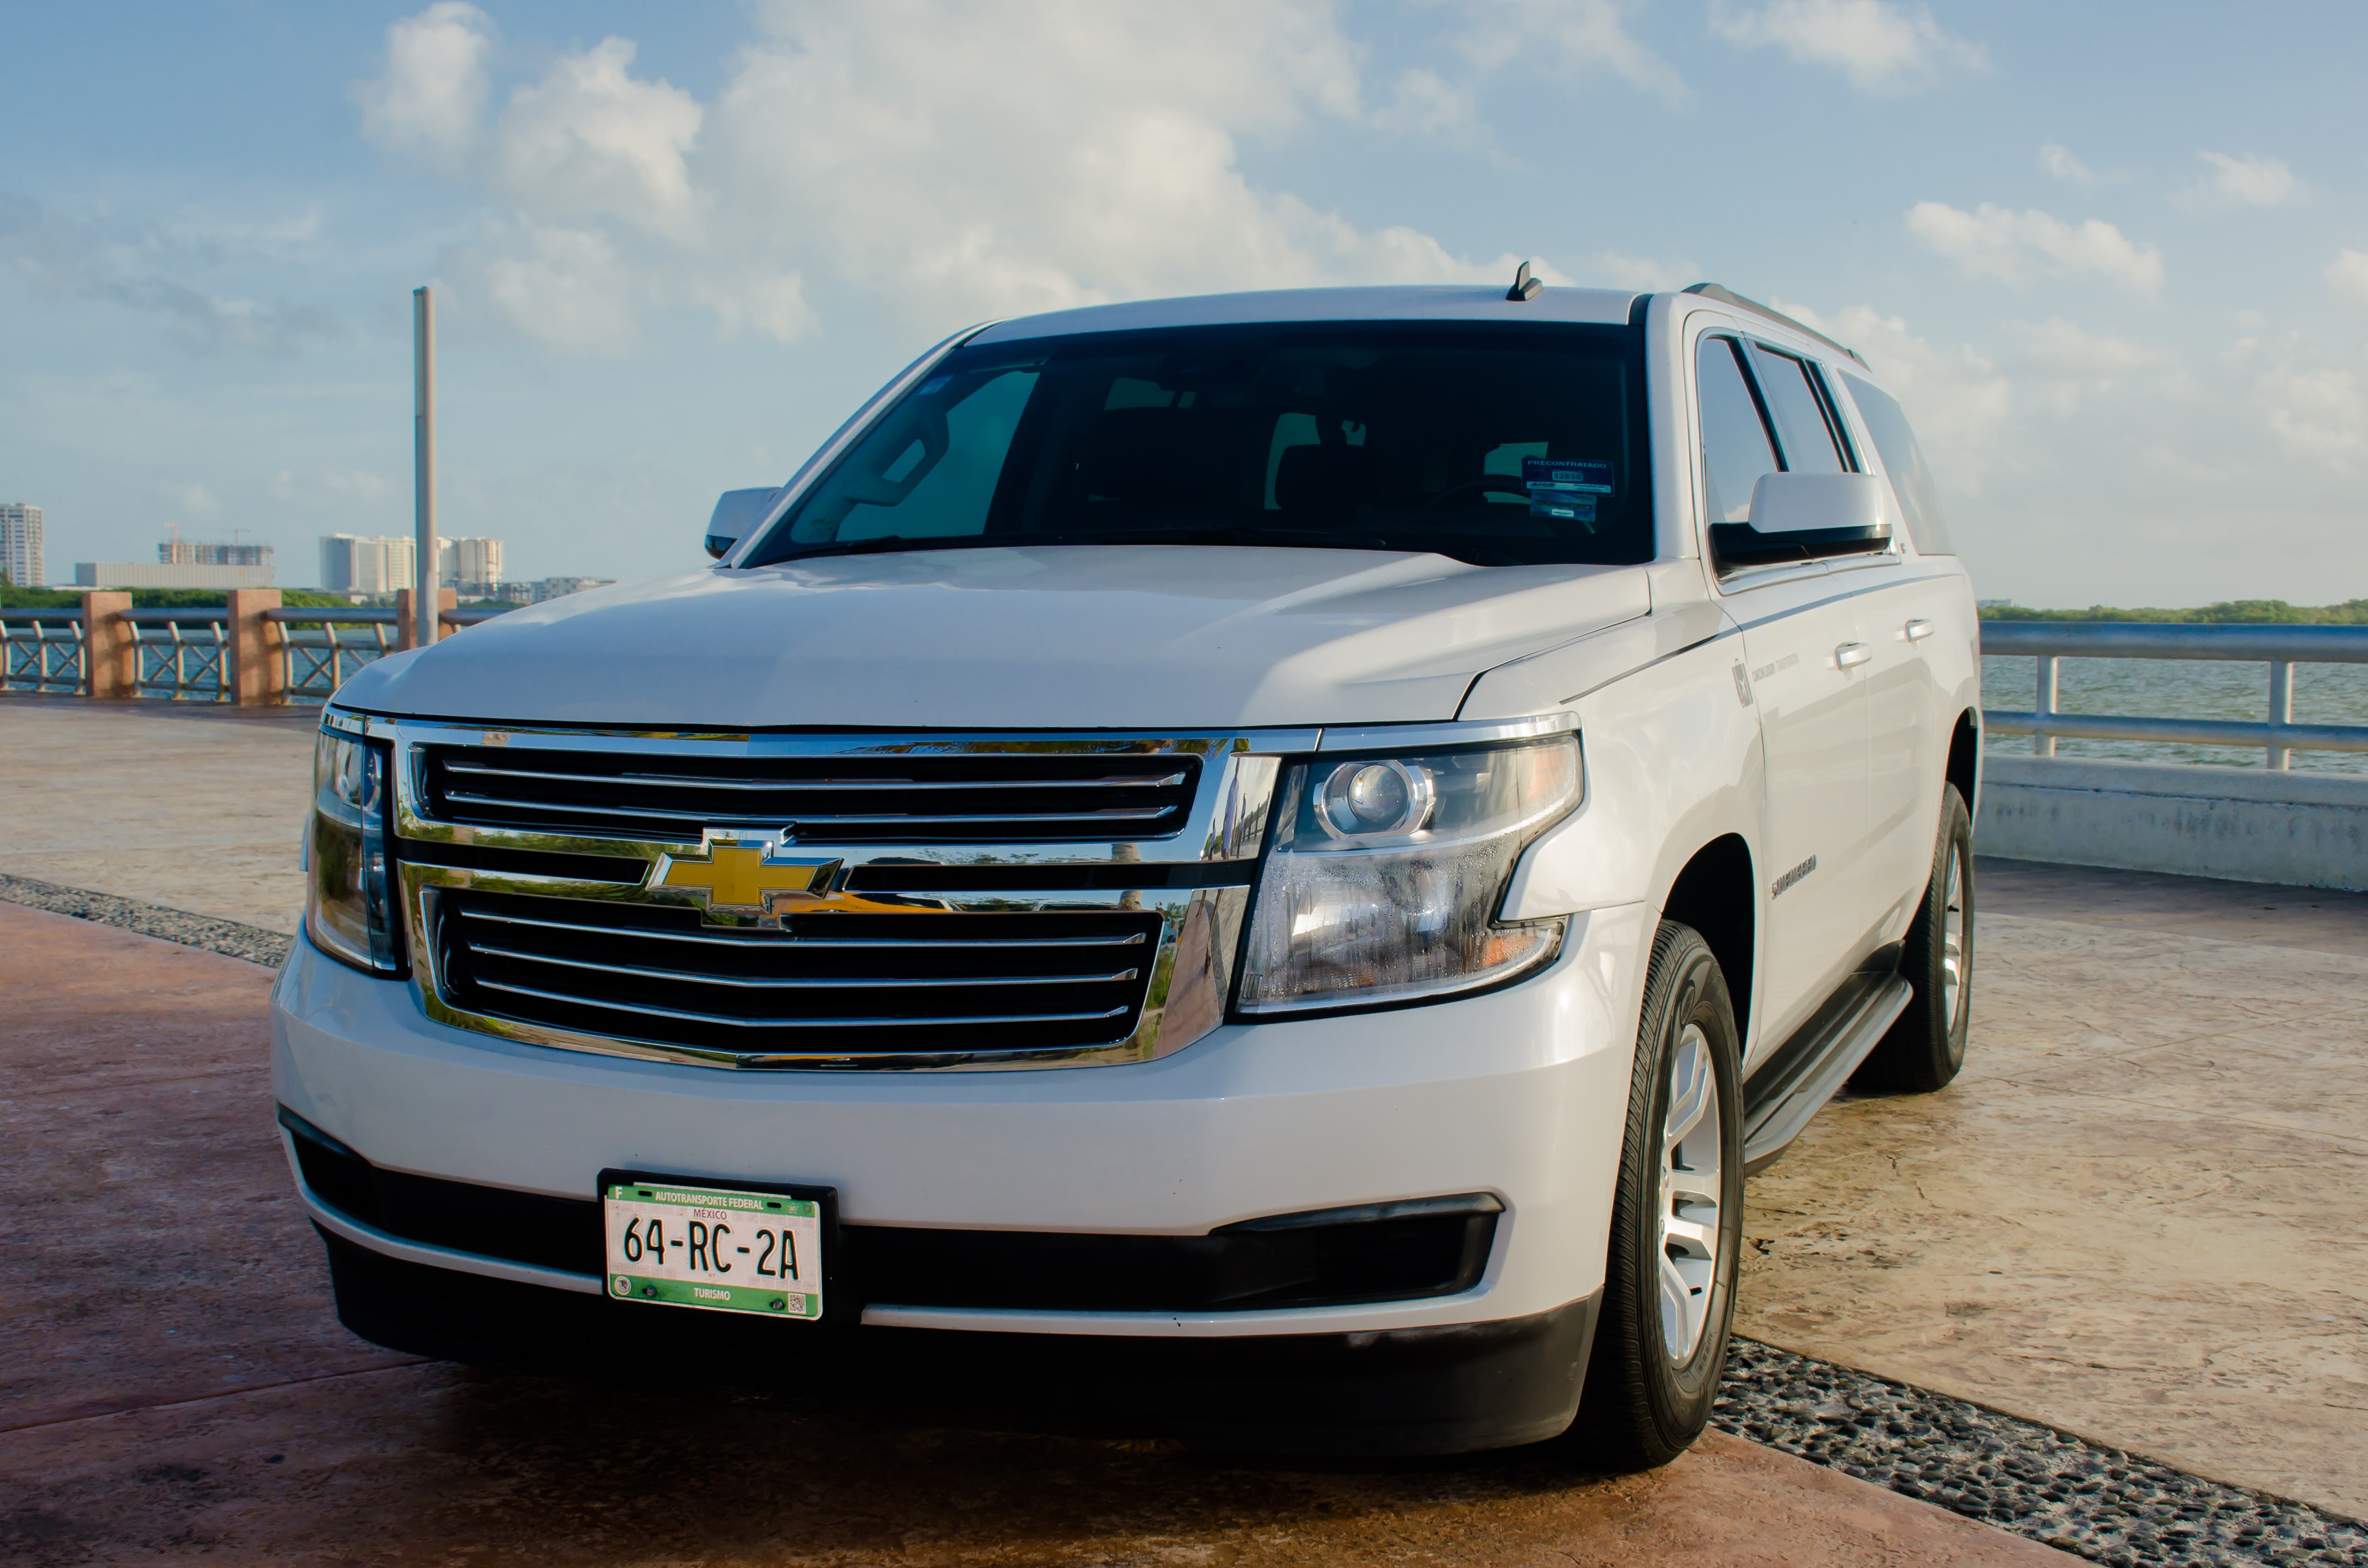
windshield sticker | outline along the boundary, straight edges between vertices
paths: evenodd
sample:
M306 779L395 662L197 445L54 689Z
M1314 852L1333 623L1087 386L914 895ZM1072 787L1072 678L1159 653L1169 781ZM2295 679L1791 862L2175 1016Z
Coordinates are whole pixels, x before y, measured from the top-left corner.
M1526 457L1521 460L1523 486L1529 497L1531 515L1593 525L1599 496L1611 494L1611 462Z
M917 390L916 395L928 395L941 390L952 381L952 376L949 374L932 378L921 385Z
M1607 495L1613 494L1612 467L1610 461L1525 457L1522 460L1522 481L1533 496L1544 489L1582 494Z
M1531 517L1544 517L1592 525L1597 519L1597 497L1590 495L1574 495L1565 492L1538 491L1531 493L1529 510Z

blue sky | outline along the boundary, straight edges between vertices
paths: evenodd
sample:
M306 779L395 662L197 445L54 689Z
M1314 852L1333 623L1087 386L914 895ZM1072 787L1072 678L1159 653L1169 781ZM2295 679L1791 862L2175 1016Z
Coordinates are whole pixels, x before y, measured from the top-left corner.
M1904 5L1888 0L1494 0L1489 5L1052 4L314 6L245 3L0 9L11 105L0 126L0 498L43 505L53 582L81 559L149 559L165 531L276 543L285 584L311 580L318 533L410 530L408 290L433 281L442 312L443 531L505 537L513 574L648 575L687 565L716 491L780 480L860 397L926 342L973 319L1086 301L1304 283L1495 278L1528 256L1561 280L1649 288L1711 278L1804 314L1862 349L1906 400L1934 454L1979 591L2032 604L2192 603L2243 594L2318 602L2368 595L2368 147L2355 108L2368 8Z

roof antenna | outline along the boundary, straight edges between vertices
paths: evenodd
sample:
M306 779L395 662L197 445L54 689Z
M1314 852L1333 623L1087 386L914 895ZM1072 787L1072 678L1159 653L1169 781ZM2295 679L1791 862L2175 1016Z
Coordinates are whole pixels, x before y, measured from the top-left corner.
M1507 301L1512 302L1527 302L1542 291L1543 286L1541 280L1532 277L1530 263L1525 260L1520 264L1512 285L1506 296Z

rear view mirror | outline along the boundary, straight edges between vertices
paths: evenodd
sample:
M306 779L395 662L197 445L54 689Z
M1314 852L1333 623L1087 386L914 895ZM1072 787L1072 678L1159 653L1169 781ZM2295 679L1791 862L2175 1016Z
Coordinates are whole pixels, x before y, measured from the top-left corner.
M706 529L704 546L711 557L721 558L753 528L764 520L780 494L778 486L726 491L718 500Z
M1713 524L1709 530L1716 564L1724 571L1889 550L1893 533L1884 481L1876 476L1858 473L1786 472L1763 473L1754 487L1747 523Z

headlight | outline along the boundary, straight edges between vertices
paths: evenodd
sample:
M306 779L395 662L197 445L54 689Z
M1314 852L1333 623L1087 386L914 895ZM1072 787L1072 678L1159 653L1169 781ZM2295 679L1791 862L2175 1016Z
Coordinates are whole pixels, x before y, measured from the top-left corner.
M316 947L357 967L379 973L396 973L402 965L393 919L386 847L385 801L388 768L381 747L324 730L316 741L315 790L308 857L307 931Z
M1580 750L1575 735L1543 742L1383 758L1318 759L1292 767L1277 799L1276 835L1258 893L1237 1006L1245 1014L1260 1014L1404 1001L1470 990L1512 978L1548 962L1561 943L1564 919L1500 926L1493 920L1512 866L1529 842L1577 801L1581 785Z

